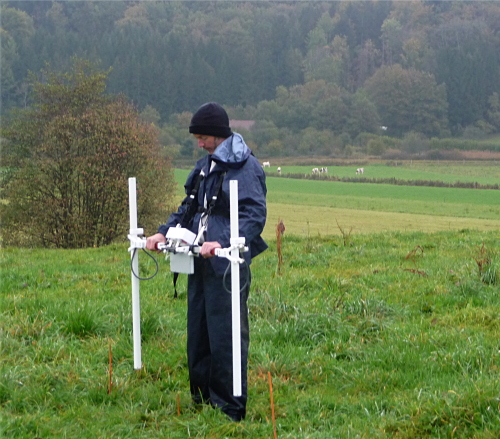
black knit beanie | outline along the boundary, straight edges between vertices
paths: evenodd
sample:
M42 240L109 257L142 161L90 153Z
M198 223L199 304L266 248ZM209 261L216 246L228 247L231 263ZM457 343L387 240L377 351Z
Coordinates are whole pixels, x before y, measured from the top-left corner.
M229 126L229 118L224 108L217 103L213 102L209 102L202 105L193 115L189 128L189 132L193 134L207 135L222 138L227 138L231 136L232 132Z

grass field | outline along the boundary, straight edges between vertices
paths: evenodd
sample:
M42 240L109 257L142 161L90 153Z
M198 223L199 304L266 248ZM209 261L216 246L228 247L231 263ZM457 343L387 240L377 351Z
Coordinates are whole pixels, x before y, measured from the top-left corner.
M499 357L500 276L498 232L465 231L432 233L398 232L351 236L346 246L341 237L283 237L283 275L277 275L277 250L275 241L252 265L253 286L249 302L251 329L248 417L240 424L231 423L220 413L207 407L200 411L190 404L185 352L185 277L181 275L180 298L175 301L167 263L160 261L160 274L141 285L143 371L134 372L131 332L130 267L126 243L87 250L3 249L1 256L2 281L0 295L0 437L22 439L45 438L116 439L137 438L242 438L257 439L274 437L268 375L272 378L277 437L317 439L453 438L458 439L497 439L500 428ZM141 275L150 274L154 268L151 260L141 255Z
M275 236L274 228L279 219L283 220L288 233L300 236L325 235L340 235L341 230L364 234L398 230L403 231L428 231L472 229L479 230L500 230L500 191L490 190L465 189L358 183L331 182L312 180L298 180L281 177L268 177L268 222L263 236L268 239ZM463 166L454 165L453 181L468 181L466 176L481 173L486 176L482 183L495 184L500 180L500 166L474 165L467 164ZM426 176L442 175L428 172L424 169L405 176L409 179L422 179ZM176 170L180 198L188 171ZM379 172L401 171L394 167L380 166ZM430 164L426 167L435 168L436 164ZM402 178L395 173L387 175Z
M158 276L141 284L141 315L143 370L134 372L131 333L131 290L128 242L86 250L58 250L3 248L0 257L0 437L20 439L233 438L274 438L268 376L272 376L277 437L281 439L435 439L498 439L500 428L500 388L497 381L500 368L500 191L313 181L268 177L268 221L264 235L271 247L252 263L252 289L249 301L251 328L248 417L241 423L230 423L221 413L208 407L200 410L190 403L185 350L186 332L185 276L180 276L180 298L174 301L171 275L167 263L160 259ZM485 178L498 178L496 167L458 167L453 173L461 181L482 172ZM283 239L283 265L279 276L275 225L280 217L287 227ZM141 253L140 274L146 276L154 272L154 262ZM179 200L188 171L175 170ZM409 178L434 172L425 167Z

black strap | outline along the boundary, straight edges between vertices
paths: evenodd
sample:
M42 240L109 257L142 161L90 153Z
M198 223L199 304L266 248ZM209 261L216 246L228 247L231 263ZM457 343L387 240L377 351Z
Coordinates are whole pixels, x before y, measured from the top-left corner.
M178 296L177 290L176 287L177 282L179 274L179 273L174 272L173 274L173 278L174 294L174 298L175 300Z
M211 214L216 202L218 198L219 193L222 186L223 182L226 172L221 173L221 174L214 193L210 202L207 209L206 214L208 216Z
M194 186L189 197L186 202L186 208L180 221L181 227L186 227L193 216L196 212L198 205L193 202L196 200L199 189L201 182L205 176L202 170L198 175Z
M211 210L211 215L215 215L224 217L229 219L230 218L230 214L228 210L218 206L216 206ZM207 212L209 210L203 207L198 207L198 213L202 213L203 214Z

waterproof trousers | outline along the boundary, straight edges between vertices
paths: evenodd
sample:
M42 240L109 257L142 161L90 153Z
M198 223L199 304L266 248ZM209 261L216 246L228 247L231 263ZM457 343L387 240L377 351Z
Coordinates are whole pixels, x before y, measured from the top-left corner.
M233 396L232 335L231 279L230 267L226 276L215 274L209 259L195 258L195 267L194 274L188 276L187 351L191 394L195 403L207 403L219 408L234 421L242 420L246 413L247 391L247 365L249 342L249 327L247 302L250 286L250 268L245 265L240 265L241 342L242 397Z

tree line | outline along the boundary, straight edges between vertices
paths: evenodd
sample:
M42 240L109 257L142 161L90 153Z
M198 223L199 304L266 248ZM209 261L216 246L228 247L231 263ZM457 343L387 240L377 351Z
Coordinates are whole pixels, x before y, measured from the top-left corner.
M124 94L139 110L144 118L160 128L160 138L169 155L192 155L192 143L185 133L190 114L203 102L215 100L227 106L231 119L255 120L249 139L263 155L298 154L348 155L359 149L375 153L390 148L390 140L366 142L367 133L392 138L429 139L456 136L475 138L500 132L500 4L493 2L388 1L340 2L183 2L119 1L101 2L7 1L2 3L1 97L3 118L11 108L30 106L28 72L39 72L48 62L54 70L67 70L74 55L96 62L105 70L110 69L107 81L107 93Z

